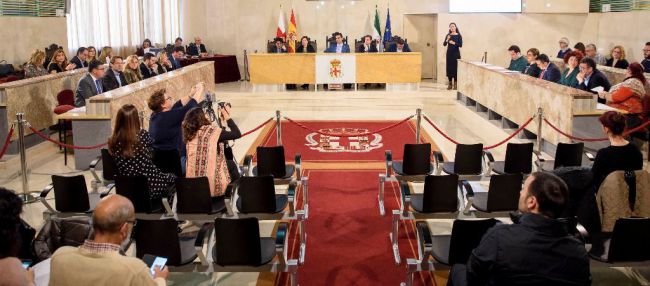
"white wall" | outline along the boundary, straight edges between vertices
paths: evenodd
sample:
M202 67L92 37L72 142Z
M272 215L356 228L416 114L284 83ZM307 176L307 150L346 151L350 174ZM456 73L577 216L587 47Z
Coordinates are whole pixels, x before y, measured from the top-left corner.
M0 60L5 60L9 63L16 65L24 64L29 58L32 51L37 48L42 50L51 44L55 43L61 46L67 51L67 26L65 17L26 17L0 16L0 35L7 41L0 51Z

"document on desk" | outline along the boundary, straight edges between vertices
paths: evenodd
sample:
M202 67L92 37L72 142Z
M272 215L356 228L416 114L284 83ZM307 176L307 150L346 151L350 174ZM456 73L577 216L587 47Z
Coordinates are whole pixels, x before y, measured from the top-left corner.
M32 267L31 268L34 273L34 281L36 286L46 286L49 284L50 272L50 266L51 258L42 261L38 263Z
M598 92L602 92L604 91L604 87L600 86L596 87L592 89L591 90L591 91Z
M616 111L617 111L617 109L609 106L605 104L599 103L597 103L596 109L599 110Z

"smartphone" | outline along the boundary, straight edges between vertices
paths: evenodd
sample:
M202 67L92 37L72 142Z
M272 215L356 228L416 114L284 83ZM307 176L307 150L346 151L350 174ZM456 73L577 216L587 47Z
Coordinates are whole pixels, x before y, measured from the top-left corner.
M32 262L31 260L21 260L23 268L28 269Z
M166 257L152 256L154 255L145 254L142 259L150 268L150 272L152 276L155 274L154 268L159 267L159 269L163 269L166 265L167 259Z

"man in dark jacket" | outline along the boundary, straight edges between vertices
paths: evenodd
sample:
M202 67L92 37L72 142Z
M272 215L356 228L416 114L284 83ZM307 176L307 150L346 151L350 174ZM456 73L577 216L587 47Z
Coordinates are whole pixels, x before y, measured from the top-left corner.
M123 68L123 58L120 56L115 56L111 58L111 67L105 74L102 80L103 86L105 92L113 90L119 88L123 86L128 85L128 83L122 72Z
M102 79L105 73L104 69L105 69L104 65L98 61L91 61L88 68L89 73L80 79L77 87L75 99L75 106L80 107L85 106L87 99L93 96L100 94L104 92Z
M524 189L520 192L519 209L523 214L511 225L498 225L489 230L482 239L480 245L472 251L467 265L458 264L453 266L448 285L590 285L591 281L588 255L583 244L568 234L564 224L557 219L563 212L567 205L569 198L567 185L558 177L550 173L537 172L529 176L524 185Z
M609 81L605 75L597 69L596 64L594 60L590 58L583 58L580 62L579 67L580 71L575 78L578 80L578 89L579 89L596 94L599 92L592 89L601 87L605 91L610 91L611 85ZM605 103L605 100L599 98L597 102Z
M557 83L561 78L561 73L558 67L553 63L551 63L549 57L544 54L540 54L537 59L537 64L540 68L542 70L540 76L541 79Z

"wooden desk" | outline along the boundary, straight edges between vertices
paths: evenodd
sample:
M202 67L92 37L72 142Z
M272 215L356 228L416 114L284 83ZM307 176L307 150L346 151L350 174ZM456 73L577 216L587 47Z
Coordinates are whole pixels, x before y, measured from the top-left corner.
M250 54L249 59L249 71L252 84L314 84L316 80L316 54ZM356 78L358 83L419 83L421 79L421 53L359 53L354 55L356 59Z

